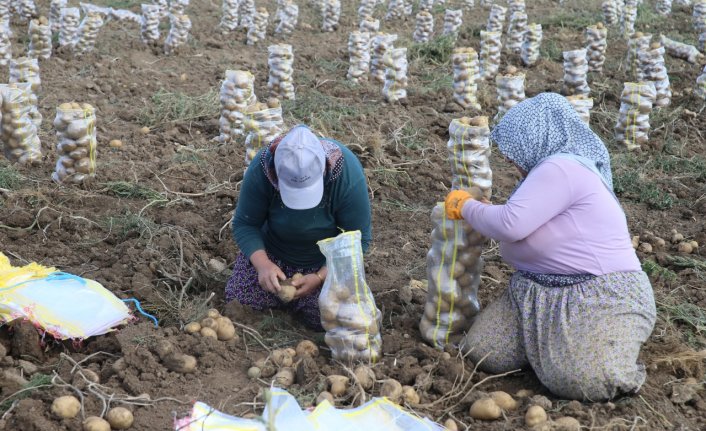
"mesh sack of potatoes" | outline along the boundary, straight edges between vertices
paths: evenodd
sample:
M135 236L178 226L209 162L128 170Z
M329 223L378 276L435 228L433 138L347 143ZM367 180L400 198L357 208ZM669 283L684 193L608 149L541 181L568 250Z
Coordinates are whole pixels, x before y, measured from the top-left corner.
M496 86L498 106L498 111L494 121L499 121L502 116L513 107L526 98L524 86L525 82L525 74L520 72L515 67L509 66L504 74L500 74L495 78Z
M431 12L435 2L434 0L420 0L419 7L420 12L422 10L426 11Z
M463 23L463 13L462 9L446 9L444 17L442 33L443 36L449 36L456 37L458 34Z
M502 33L504 26L507 12L507 8L501 6L497 4L492 4L487 24L486 31L491 32L497 32Z
M267 9L263 8L258 8L252 18L252 22L248 29L246 39L246 44L253 45L265 40L269 16Z
M249 29L253 22L254 16L256 13L256 8L254 0L241 0L239 4L238 14L240 18L239 25L240 28L245 30Z
M701 33L698 40L698 50L701 52L706 52L706 31L702 33Z
M33 0L15 0L19 7L18 14L22 22L26 22L37 16L37 11L36 6Z
M670 0L658 0L656 3L655 7L657 12L661 15L666 16L670 15L672 10L672 1Z
M641 79L641 69L639 66L639 52L643 51L648 49L652 38L652 34L645 34L641 32L635 32L628 40L628 49L626 59L628 67L628 73L639 82Z
M376 0L361 0L358 7L357 11L359 19L362 20L368 17L372 17L374 13L374 9L376 4Z
M189 4L189 0L169 0L169 14L174 15L181 15L185 14L185 11Z
M298 22L299 10L299 6L290 0L281 6L281 12L279 15L279 21L276 26L275 30L275 34L284 36L292 33L296 27Z
M53 33L58 33L61 27L61 10L67 6L68 0L51 0L48 15L50 28Z
M287 44L277 44L268 46L268 66L269 70L267 87L271 96L283 99L294 100L295 96L293 81L292 77L293 71L293 57L292 46Z
M638 55L642 78L644 80L654 82L656 93L656 98L653 103L653 107L658 108L664 107L670 105L672 93L669 78L665 64L664 56L665 50L657 41L646 50L638 52Z
M61 26L58 40L61 47L74 45L76 41L76 37L80 21L80 10L75 7L69 8L61 8Z
M533 24L535 23L529 25L526 33L525 33L520 55L523 65L530 66L536 63L540 56L540 48L543 35L541 24Z
M144 44L154 44L158 42L160 37L160 32L159 25L161 17L160 16L160 6L153 4L142 4L141 7L143 21L141 27L141 39Z
M339 26L339 22L341 14L341 4L340 0L326 0L322 14L323 14L323 18L322 29L325 32L332 32L337 30Z
M68 182L77 184L82 183L95 174L95 163L97 143L96 136L96 119L94 107L85 103L81 104L73 102L61 104L57 109L57 113L53 123L57 134L57 143L56 148L59 156L52 179L61 183Z
M605 64L605 54L607 47L607 29L601 22L595 25L587 27L585 33L585 39L588 63L588 71L591 72L602 73L604 62Z
M33 121L31 114L30 96L32 92L30 83L11 83L9 84L0 84L1 118L2 129L0 133L0 141L4 143L4 153L6 158L12 162L23 164L38 164L41 160L41 144L37 134L37 129Z
M523 12L513 12L510 16L507 39L507 49L514 54L521 54L523 44L528 27L527 15Z
M510 14L517 12L526 13L526 4L525 0L509 0L508 3L508 10Z
M247 107L256 103L257 98L254 92L254 77L250 72L239 70L227 70L220 91L221 115L219 122L220 128L220 134L219 138L220 142L225 143L233 142L239 136L244 134L243 124L245 113Z
M404 7L404 0L389 0L388 5L387 12L385 16L385 20L391 20L400 19L404 16L405 12Z
M29 85L28 90L29 104L30 108L29 115L36 128L39 129L42 121L42 116L38 109L38 95L41 88L41 82L39 72L39 64L36 58L21 57L16 59L10 59L9 64L9 83L20 84L25 83Z
M325 341L331 350L332 358L346 363L361 362L375 362L381 355L382 338L380 334L382 314L376 306L371 290L366 282L360 231L349 231L317 243L322 253L326 258L326 264L328 272L319 297L322 327L326 330Z
M563 54L564 61L563 93L565 95L590 94L590 88L587 82L588 63L587 58L587 49L578 49L580 50L564 51Z
M104 23L104 20L102 14L97 12L89 12L81 22L77 31L76 42L74 46L74 51L78 54L84 54L93 50L100 30Z
M238 27L239 16L238 12L241 1L239 0L222 0L221 13L221 19L219 25L220 29L225 32L235 31Z
M394 47L394 43L397 39L397 34L378 33L371 39L371 57L370 72L372 80L379 83L384 83L385 79L385 66L383 61L386 53Z
M405 100L407 96L407 88L408 84L407 71L408 67L407 52L407 48L394 48L389 50L385 55L383 62L385 66L385 80L382 91L385 101L390 102L395 102Z
M413 38L414 42L419 43L424 43L428 42L431 38L433 34L434 21L433 17L430 12L425 11L421 11L416 15L415 24L415 30L413 34Z
M470 108L480 110L481 106L477 99L477 82L480 76L478 54L473 48L462 48L454 48L452 55L453 75L453 100L465 109Z
M665 47L666 51L669 55L686 61L693 64L698 64L704 60L704 56L695 46L675 41L661 34L661 44Z
M354 31L350 33L348 42L349 62L349 66L347 74L347 78L353 82L358 83L367 82L370 65L370 33L358 31Z
M706 0L696 0L693 5L692 13L693 25L697 33L702 33L700 32L706 31Z
M4 67L8 65L12 57L12 50L10 38L7 32L0 30L0 66Z
M637 8L632 5L626 5L623 11L622 25L621 32L624 38L630 38L635 32L635 23L637 15Z
M34 58L48 59L51 57L52 49L52 32L48 20L44 17L39 17L41 18L31 20L29 26L29 41L28 56Z
M502 45L501 32L491 32L481 30L480 34L481 38L480 66L481 72L481 77L486 80L493 80L499 71L501 57Z
M582 120L587 124L591 123L590 122L590 111L593 106L593 99L584 95L576 95L572 96L566 96L567 99L570 104L579 115Z
M696 82L694 93L696 96L702 99L706 99L706 65L702 70L701 74L697 77Z
M181 46L185 45L188 40L189 34L192 24L189 16L185 14L177 15L169 14L170 22L170 30L164 44L164 51L166 55L174 54Z
M152 0L152 3L157 6L158 6L159 10L159 16L160 20L167 17L169 10L168 0Z
M412 0L403 0L403 13L408 16L412 15L414 10L414 6Z
M616 5L613 0L607 0L602 3L602 8L603 18L606 25L612 26L617 24L619 20L618 17L618 13Z
M368 16L360 20L359 26L359 30L363 32L367 32L373 34L379 32L380 26L380 21L370 16Z
M267 100L267 104L258 102L247 107L243 124L246 135L245 144L245 162L248 166L259 150L264 146L268 145L273 140L282 132L283 126L282 108L278 100L274 98Z
M641 145L648 142L650 125L649 118L656 95L656 90L653 82L644 82L638 83L626 82L620 98L621 103L618 120L615 127L615 139L625 145L628 150L640 149Z
M432 211L431 218L432 224L431 247L427 255L428 294L420 324L420 333L425 340L436 347L458 343L471 325L474 317L480 309L477 293L483 265L481 254L485 238L463 220L447 219L443 203L439 203ZM470 190L476 199L483 197L489 198L491 193L492 175L489 163L490 147L488 117L481 117L454 119L449 128L450 138L447 145L453 173L452 188L464 189L474 186Z

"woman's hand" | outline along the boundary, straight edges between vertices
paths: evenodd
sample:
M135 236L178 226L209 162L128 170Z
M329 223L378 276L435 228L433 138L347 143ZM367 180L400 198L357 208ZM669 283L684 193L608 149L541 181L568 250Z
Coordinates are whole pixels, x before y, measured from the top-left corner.
M256 269L258 274L258 281L260 285L264 290L273 294L277 294L281 288L279 282L285 280L286 276L279 267L268 258L264 250L257 250L251 257L251 262Z
M292 282L292 284L297 290L295 294L295 300L312 294L320 288L322 287L327 274L327 270L325 266L315 273L308 274Z

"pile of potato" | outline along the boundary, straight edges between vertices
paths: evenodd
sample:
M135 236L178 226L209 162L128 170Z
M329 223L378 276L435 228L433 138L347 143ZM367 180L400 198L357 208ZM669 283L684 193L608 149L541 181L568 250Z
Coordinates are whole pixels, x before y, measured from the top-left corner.
M650 231L645 231L640 235L632 236L632 244L633 248L644 253L652 253L653 250L664 251L670 243L672 248L680 253L689 254L697 251L699 247L699 243L694 240L687 240L683 234L679 233L676 229L672 229L671 236L668 241L656 235Z
M378 33L371 39L371 60L370 69L371 79L374 81L382 84L385 80L385 74L384 57L388 51L394 48L394 43L397 39L397 34Z
M172 54L180 47L186 44L192 24L188 15L184 14L178 15L170 14L170 30L164 44L164 52L168 55Z
M99 32L104 23L104 20L102 14L95 12L89 12L81 22L77 31L76 42L74 46L74 51L79 54L86 54L94 49L96 40Z
M25 164L38 164L41 160L41 144L37 134L37 130L31 116L30 96L32 92L28 83L12 83L10 84L0 84L0 102L2 106L2 114L1 119L2 129L0 133L0 141L4 143L4 150L5 156L9 161Z
M188 323L184 328L184 332L191 334L198 334L204 337L208 337L222 341L227 341L239 339L233 323L228 317L222 316L217 309L209 309L205 318L200 321Z
M523 45L528 28L528 18L526 12L513 12L510 16L507 39L507 47L509 51L516 55L521 54Z
M159 41L160 35L159 25L161 17L160 6L155 4L147 4L143 3L141 6L142 17L141 34L141 39L144 44L155 44Z
M407 53L407 48L392 48L387 51L383 60L385 67L385 80L382 92L385 101L392 103L405 100L407 96L407 89L408 83L407 72L408 68Z
M621 102L618 121L615 127L615 139L625 144L628 150L640 149L641 145L647 143L650 126L649 121L649 116L652 110L653 102L656 97L656 90L654 84L651 82L636 83L626 82L620 98Z
M626 2L623 10L622 17L622 25L621 32L624 38L630 38L635 32L634 28L637 15L637 6L634 4L629 4ZM620 4L620 1L615 2Z
M576 95L572 96L568 96L566 97L569 102L574 109L585 123L588 124L590 123L590 111L593 106L593 99L585 95Z
M672 95L670 83L664 59L664 49L659 42L655 42L646 50L639 51L638 56L641 73L643 79L654 83L656 91L656 98L652 106L658 108L670 105Z
M61 10L67 6L68 0L51 0L49 10L49 22L52 33L58 33L61 28Z
M359 26L359 30L363 32L367 32L371 34L374 34L378 32L380 27L380 21L370 16L368 16L360 20Z
M290 0L287 0L282 4L278 14L277 13L278 22L275 29L275 34L284 36L292 33L297 26L299 11L299 6Z
M29 26L29 40L28 56L34 58L38 57L46 60L51 57L52 49L52 32L48 20L44 17L38 17L40 18L31 20Z
M536 63L540 56L540 48L543 36L542 28L541 24L536 24L534 23L529 25L525 34L520 54L522 62L526 66L530 66Z
M303 340L297 344L296 348L277 349L272 351L267 357L256 360L247 371L247 375L252 379L272 378L272 385L285 389L297 382L303 384L308 383L306 380L312 371L318 373L318 368L314 360L319 354L319 350L315 343L308 340Z
M123 430L130 428L134 421L134 415L130 410L124 407L113 407L107 411L104 418L93 416L86 417L82 424L82 431L98 431ZM69 395L61 396L53 400L51 407L51 411L54 416L59 419L71 419L77 417L83 407L81 403L76 397Z
M641 32L637 32L632 35L628 41L628 49L626 61L628 65L630 76L635 77L636 82L640 82L642 77L641 74L642 72L639 66L639 52L644 51L648 49L652 38L652 34L645 34Z
M443 36L451 36L456 37L458 34L463 23L463 11L460 9L446 9L444 17L442 33Z
M349 35L348 45L349 61L349 66L346 78L355 83L368 82L368 75L370 67L370 33L359 31L352 31Z
M332 32L338 30L341 13L341 0L325 0L324 7L322 13L323 16L322 29L325 32Z
M240 136L244 134L243 124L246 107L256 103L257 99L254 90L254 77L249 71L235 70L226 70L225 77L220 90L221 115L219 120L220 130L219 140L223 143L229 143L234 142Z
M605 0L602 4L602 10L605 24L610 26L618 24L618 12L616 2L612 0Z
M697 79L694 94L701 99L706 99L706 65Z
M591 93L587 81L588 65L586 49L577 49L579 50L563 51L563 65L564 69L563 86L562 93L567 96L582 94L587 96Z
M415 29L413 34L413 38L414 42L419 43L424 43L429 42L433 34L434 19L431 13L427 11L423 10L416 14Z
M252 18L252 22L248 29L246 40L246 44L253 45L265 40L269 17L269 13L266 8L258 8Z
M12 50L11 43L8 32L1 28L0 29L0 66L4 67L7 66L12 58Z
M363 256L360 240L361 231L348 231L330 239L319 241L318 245L326 259L328 272L318 300L322 326L326 330L325 341L331 350L333 359L349 363L354 362L374 362L380 357L382 342L380 331L382 314L376 306L375 301L365 279Z
M229 32L234 31L238 28L238 12L240 4L240 0L222 0L222 12L221 19L219 25L220 29L225 33Z
M245 144L245 160L247 166L250 163L262 147L268 145L273 140L282 132L283 125L282 109L279 100L272 98L267 100L267 104L257 102L247 107L243 124L246 135Z
M602 73L604 62L605 64L605 54L607 47L607 29L601 22L595 25L587 27L585 33L585 38L588 63L588 71L591 72Z
M704 55L694 46L675 41L661 34L661 43L665 48L667 53L673 57L685 60L690 63L695 64L701 63L704 59Z
M507 8L494 3L491 7L487 24L486 29L487 32L498 32L502 34L504 27L507 12Z
M95 162L97 142L96 137L96 118L94 108L88 104L79 104L74 102L61 104L57 109L57 113L53 124L57 133L57 144L56 148L59 155L52 178L55 182L70 182L78 184L95 175Z
M269 72L267 86L271 96L283 99L294 100L295 96L294 87L292 78L293 70L293 57L292 46L287 44L277 44L268 46L268 62Z
M496 77L496 84L498 107L498 111L495 120L499 120L506 112L526 98L524 86L525 80L525 74L518 71L518 69L510 65L506 70L505 74L501 74Z
M481 106L477 99L477 80L480 73L478 55L476 51L472 48L462 48L454 48L452 55L453 75L453 97L455 102L465 109L470 108L480 110Z
M76 43L76 38L80 21L80 9L73 7L69 8L62 8L61 11L61 19L60 17L61 27L59 33L59 46L63 47L68 46L72 46Z
M403 18L405 14L405 5L404 0L389 0L388 5L387 12L385 16L385 20L389 21Z
M498 31L498 32L485 31L481 30L480 35L481 40L480 65L481 77L485 80L492 81L498 73L500 65L502 46L502 33Z
M657 13L663 16L667 16L671 14L672 8L672 0L658 0L655 5L655 10L656 8Z

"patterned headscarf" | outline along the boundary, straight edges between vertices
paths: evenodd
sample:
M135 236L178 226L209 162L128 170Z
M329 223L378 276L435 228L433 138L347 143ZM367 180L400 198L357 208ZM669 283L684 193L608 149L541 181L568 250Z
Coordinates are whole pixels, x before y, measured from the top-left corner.
M583 121L564 97L555 93L543 93L517 104L507 112L491 133L491 138L498 146L500 152L528 173L543 160L554 155L559 155L574 159L601 175L604 183L612 192L613 186L609 153L603 142Z

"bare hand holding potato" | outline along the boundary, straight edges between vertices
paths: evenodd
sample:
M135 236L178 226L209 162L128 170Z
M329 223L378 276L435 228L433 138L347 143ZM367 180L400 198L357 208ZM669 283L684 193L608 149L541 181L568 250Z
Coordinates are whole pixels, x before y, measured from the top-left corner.
M258 281L261 287L268 292L275 294L277 294L281 288L280 283L278 282L286 280L286 276L278 266L270 260L264 250L258 250L251 255L251 262L256 269L258 274Z
M320 288L323 284L321 280L315 273L304 275L304 276L292 281L292 284L297 290L294 298L297 299L310 295Z

